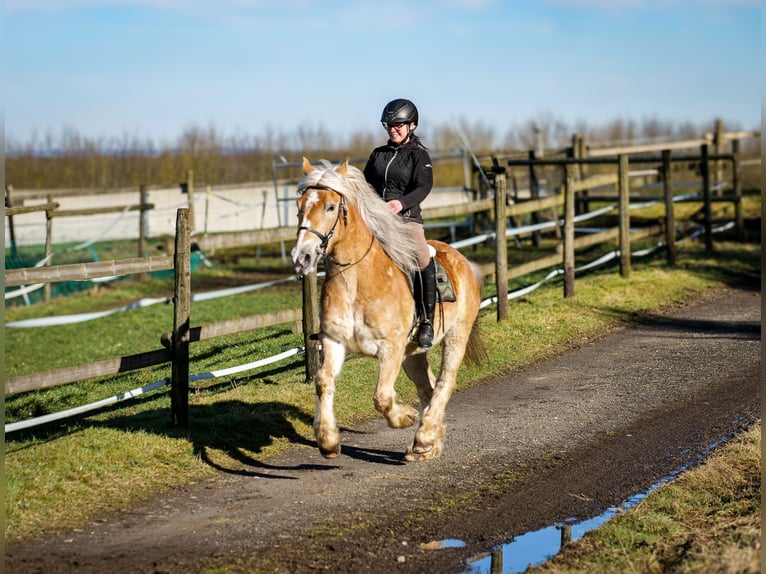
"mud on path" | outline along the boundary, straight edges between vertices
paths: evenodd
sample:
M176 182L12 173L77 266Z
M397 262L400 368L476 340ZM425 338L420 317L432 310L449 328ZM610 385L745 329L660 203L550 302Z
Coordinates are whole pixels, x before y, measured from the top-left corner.
M199 572L211 565L236 565L226 572L462 572L466 559L521 534L572 517L589 518L645 488L711 444L760 417L760 293L754 289L716 289L693 304L644 317L638 325L618 331L520 371L481 383L454 396L447 410L447 437L442 458L424 463L405 463L401 457L415 431L388 429L382 419L358 427L342 429L342 456L325 461L314 448L298 446L283 456L177 490L149 502L60 535L13 544L6 548L6 572L151 573ZM440 550L425 550L420 544L446 539L462 539L465 547Z

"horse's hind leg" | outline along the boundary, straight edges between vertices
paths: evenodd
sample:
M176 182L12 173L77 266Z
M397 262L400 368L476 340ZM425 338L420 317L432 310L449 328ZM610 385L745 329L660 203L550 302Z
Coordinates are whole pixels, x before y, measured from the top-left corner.
M390 428L405 428L411 426L417 421L418 413L415 408L397 402L394 384L402 363L403 348L394 348L385 349L378 357L378 381L374 397L374 405L377 410L384 415Z
M342 368L346 352L344 346L325 337L322 342L322 361L316 377L315 388L316 407L313 427L318 448L323 456L327 458L335 458L340 452L340 436L334 413L335 379Z
M441 370L433 389L431 399L425 408L412 446L408 449L405 459L409 461L422 461L440 456L443 448L443 440L446 430L444 422L445 411L456 385L457 372L463 358L468 337L448 333L444 340Z
M416 385L421 407L421 412L425 410L432 399L435 382L435 377L431 371L428 362L426 353L417 353L406 357L402 365L404 370L407 375Z

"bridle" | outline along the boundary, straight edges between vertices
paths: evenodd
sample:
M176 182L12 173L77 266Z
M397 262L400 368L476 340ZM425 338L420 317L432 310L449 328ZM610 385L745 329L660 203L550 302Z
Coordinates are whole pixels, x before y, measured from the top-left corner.
M316 235L320 240L321 257L329 260L336 265L340 267L348 267L358 263L370 252L374 239L374 235L371 239L370 244L365 252L357 261L351 262L341 262L326 254L329 243L342 216L344 227L348 222L348 209L346 205L345 198L342 194L337 194L340 196L339 209L336 219L329 231L325 234L309 226L299 226L297 230L298 235L302 231L307 231ZM310 189L316 189L332 191L338 193L334 189L323 185L312 185L304 189L304 193Z
M329 231L325 234L311 227L305 226L299 226L297 230L297 235L302 231L307 231L316 235L320 240L321 256L326 258L326 253L329 242L333 236L342 214L344 226L347 224L347 217L348 211L345 203L345 199L343 195L339 194L340 196L339 211L336 219ZM304 193L310 189L319 189L321 190L336 191L329 187L321 185L313 185L306 188L303 193Z

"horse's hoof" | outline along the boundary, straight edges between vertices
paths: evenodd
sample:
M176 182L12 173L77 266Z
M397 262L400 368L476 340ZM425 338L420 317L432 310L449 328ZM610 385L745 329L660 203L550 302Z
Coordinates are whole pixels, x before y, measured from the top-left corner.
M335 449L327 450L319 448L321 454L324 458L331 459L336 458L340 454L341 450L340 444Z
M433 446L429 446L420 444L415 444L406 451L405 460L411 462L418 462L427 460L439 455L434 451Z

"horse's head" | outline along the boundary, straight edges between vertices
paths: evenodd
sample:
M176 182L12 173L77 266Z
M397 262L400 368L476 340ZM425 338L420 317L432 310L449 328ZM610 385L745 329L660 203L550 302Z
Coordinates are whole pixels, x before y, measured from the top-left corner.
M304 275L316 271L319 259L326 254L339 223L347 218L347 208L344 196L339 193L322 181L328 179L323 177L326 171L315 169L304 156L303 161L304 177L298 188L300 195L297 201L298 213L298 228L296 245L291 252L293 264L297 274ZM348 162L344 161L333 170L335 176L345 176L348 169Z

